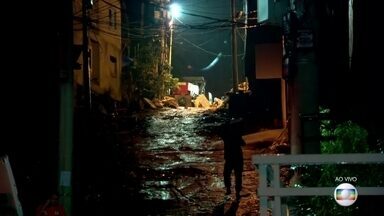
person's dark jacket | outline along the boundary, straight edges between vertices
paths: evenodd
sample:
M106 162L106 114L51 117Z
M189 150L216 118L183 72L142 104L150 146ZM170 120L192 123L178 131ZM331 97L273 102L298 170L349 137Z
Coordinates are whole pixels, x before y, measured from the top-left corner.
M219 133L220 137L223 139L224 145L224 158L225 160L238 161L242 160L243 155L242 154L242 148L245 144L244 140L242 138L241 127L239 124L233 123L228 122L223 125Z

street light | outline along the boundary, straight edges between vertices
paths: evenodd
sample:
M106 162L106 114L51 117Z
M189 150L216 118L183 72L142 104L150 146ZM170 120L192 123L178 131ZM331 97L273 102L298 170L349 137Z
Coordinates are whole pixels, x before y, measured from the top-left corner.
M169 65L171 68L172 64L172 55L173 37L173 26L174 18L176 18L176 19L180 17L182 9L181 10L181 6L176 3L174 3L169 6L169 10L171 17L170 24L169 22L170 30L170 36L169 53Z
M176 3L174 3L170 5L170 12L173 20L173 16L175 18L179 18L181 14L182 8L181 10L181 6Z

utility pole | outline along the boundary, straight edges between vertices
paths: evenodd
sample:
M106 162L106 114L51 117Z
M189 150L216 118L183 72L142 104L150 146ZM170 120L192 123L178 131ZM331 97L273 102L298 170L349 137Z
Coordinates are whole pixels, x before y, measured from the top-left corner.
M58 173L59 177L58 182L58 189L60 196L60 201L64 207L68 216L72 215L72 169L73 137L73 84L73 12L72 1L61 0L61 4L63 13L60 25L59 44L59 52L60 94L59 139L59 169Z
M309 5L299 1L294 1L291 6L292 10L297 11L292 14L299 14L302 16L297 16L295 30L291 29L291 31L295 31L294 37L291 39L295 41L293 48L295 58L292 59L295 65L294 72L294 76L288 86L288 90L291 98L290 104L291 108L290 134L291 154L312 154L320 152L320 130L318 114L319 113L318 88L318 72L316 66L316 57L315 49L317 30L317 23L315 7L315 2L309 1Z
M235 0L231 0L232 18L232 64L233 82L233 91L235 94L238 90L238 72L237 53L237 46L236 27L237 23L236 22L236 9Z
M169 49L169 62L168 60L170 68L172 68L172 56L173 40L173 17L171 18L170 29L170 34Z
M86 110L89 111L91 110L92 106L91 87L90 83L89 66L89 62L88 41L88 21L89 23L88 12L89 0L82 0L82 27L83 25L82 32L83 44L82 48L83 60L83 77L84 99L84 105Z
M302 135L300 115L300 104L298 75L297 60L297 34L299 22L297 15L295 6L294 2L291 2L290 8L289 12L285 15L284 19L285 23L283 23L284 27L284 43L286 58L289 58L288 62L287 71L285 75L287 80L288 103L288 107L290 116L289 124L289 136L290 140L291 154L301 154L303 148L301 139Z

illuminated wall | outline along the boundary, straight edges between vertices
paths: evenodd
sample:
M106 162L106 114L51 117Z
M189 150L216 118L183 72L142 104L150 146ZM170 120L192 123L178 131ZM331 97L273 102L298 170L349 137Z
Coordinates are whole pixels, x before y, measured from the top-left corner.
M98 94L108 94L115 100L122 100L121 83L122 60L121 43L121 4L120 0L105 0L103 1L94 1L94 5L89 10L90 24L88 25L89 51L89 70L92 90ZM81 4L82 0L75 0L73 12L74 16L74 44L82 45L82 15ZM83 68L74 71L75 82L80 85L83 85ZM78 63L82 64L82 53L78 59Z

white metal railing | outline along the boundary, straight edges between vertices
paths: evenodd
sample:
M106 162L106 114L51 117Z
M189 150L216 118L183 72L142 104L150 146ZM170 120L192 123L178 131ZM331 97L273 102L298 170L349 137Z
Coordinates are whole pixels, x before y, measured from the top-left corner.
M309 154L287 155L280 154L274 155L252 155L252 162L259 171L259 184L257 194L260 199L260 216L268 215L268 211L269 197L273 197L272 210L272 215L277 216L282 215L281 201L281 197L294 196L323 196L332 195L334 191L335 187L313 187L293 188L281 187L280 176L280 165L307 165L330 164L376 164L374 163L384 164L384 154L378 153L370 154L372 153L354 153L350 154ZM384 195L384 187L355 187L358 191L359 195Z

